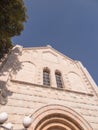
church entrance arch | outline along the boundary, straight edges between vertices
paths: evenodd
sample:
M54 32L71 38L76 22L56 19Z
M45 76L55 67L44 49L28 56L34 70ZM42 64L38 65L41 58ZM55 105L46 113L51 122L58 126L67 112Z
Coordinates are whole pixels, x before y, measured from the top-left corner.
M60 105L56 105L56 104L54 105L48 105L41 108L34 113L33 113L32 117L33 119L31 126L30 125L29 130L93 130L89 124L83 117L73 110L67 107Z

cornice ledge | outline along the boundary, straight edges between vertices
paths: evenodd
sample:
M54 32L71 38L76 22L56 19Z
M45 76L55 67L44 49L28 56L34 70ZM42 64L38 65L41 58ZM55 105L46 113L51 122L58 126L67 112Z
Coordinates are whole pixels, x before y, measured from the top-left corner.
M66 91L79 94L91 96L95 96L93 94L84 92L80 92L72 90L66 89L64 90Z
M10 81L16 83L30 85L35 85L37 87L43 87L49 89L53 89L61 91L65 91L78 94L90 96L94 96L94 95L90 93L80 92L71 90L64 88L58 88L51 86L41 85L33 83L31 83L23 81L15 80L11 79Z

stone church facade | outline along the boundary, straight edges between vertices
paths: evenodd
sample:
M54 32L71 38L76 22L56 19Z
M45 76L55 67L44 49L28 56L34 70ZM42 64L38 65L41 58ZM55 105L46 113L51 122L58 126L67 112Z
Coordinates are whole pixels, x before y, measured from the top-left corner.
M8 56L1 66L0 71L0 93L1 91L0 100L0 112L8 112L9 116L8 122L12 122L14 125L14 129L23 129L22 122L24 116L30 116L32 119L32 123L28 129L31 130L98 130L98 90L97 86L88 72L84 66L78 61L73 60L59 52L50 46L42 47L24 48L18 45L13 48Z

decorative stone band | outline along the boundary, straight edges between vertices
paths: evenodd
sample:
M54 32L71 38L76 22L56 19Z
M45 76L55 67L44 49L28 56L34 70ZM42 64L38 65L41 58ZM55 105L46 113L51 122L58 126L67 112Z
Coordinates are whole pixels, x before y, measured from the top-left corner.
M73 110L67 107L60 105L55 104L51 105L48 105L41 108L36 111L32 114L32 118L33 120L31 126L30 125L29 130L93 130L90 125L83 117Z

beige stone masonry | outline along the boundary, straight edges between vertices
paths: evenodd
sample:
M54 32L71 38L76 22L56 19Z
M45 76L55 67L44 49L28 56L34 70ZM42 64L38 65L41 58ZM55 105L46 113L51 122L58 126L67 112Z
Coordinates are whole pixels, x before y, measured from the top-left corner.
M47 47L24 48L20 47L22 46L17 46L15 47L14 47L2 69L0 72L0 83L3 82L5 83L5 86L1 86L7 88L6 92L7 96L6 94L7 101L5 105L0 105L0 112L6 111L9 115L9 118L8 123L9 121L13 123L14 123L14 129L21 129L23 128L22 124L22 120L25 115L32 115L32 119L34 113L39 110L40 111L44 107L48 105L49 106L56 104L57 105L63 105L66 109L67 107L81 116L76 118L77 119L81 117L82 120L86 122L84 127L80 121L81 127L80 129L79 122L77 121L76 125L72 119L73 126L78 125L76 130L98 130L98 90L97 86L88 72L84 67L79 61L75 61L71 59L49 46ZM43 71L44 67L48 67L50 71L51 86L47 86L43 85ZM60 71L62 75L63 88L57 88L55 73L56 70ZM65 123L66 128L70 130L70 126L69 126ZM35 129L31 128L30 130L38 130L40 129ZM40 124L38 128L40 128L42 124ZM50 123L47 127L47 128L50 127ZM86 128L88 129L82 129L82 127ZM92 128L93 129L89 129L87 128Z

